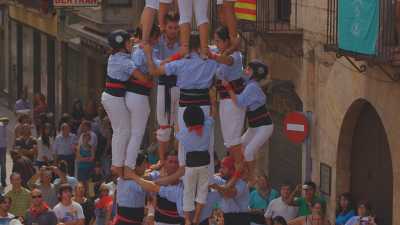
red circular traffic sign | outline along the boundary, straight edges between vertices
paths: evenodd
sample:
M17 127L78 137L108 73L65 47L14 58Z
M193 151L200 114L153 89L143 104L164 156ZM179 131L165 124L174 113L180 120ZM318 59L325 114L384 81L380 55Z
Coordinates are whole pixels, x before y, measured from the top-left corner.
M292 141L293 143L298 144L302 143L306 138L308 134L309 127L308 126L308 121L305 115L299 112L291 112L285 117L284 122L284 132L288 138L288 139Z

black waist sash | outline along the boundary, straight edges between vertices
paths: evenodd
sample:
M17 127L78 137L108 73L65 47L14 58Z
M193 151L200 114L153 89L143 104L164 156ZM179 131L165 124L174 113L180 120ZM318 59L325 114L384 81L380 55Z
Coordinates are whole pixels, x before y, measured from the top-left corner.
M244 90L245 86L243 79L240 78L229 82L235 94L239 94ZM216 89L219 94L221 99L231 98L230 97L228 93L228 92L222 84L222 82L221 80L217 80L216 85Z
M177 210L176 203L170 201L165 198L161 197L157 194L157 206L155 209L155 221L164 223L173 224L180 224L183 222L183 218L180 217Z
M210 164L210 155L207 149L203 151L195 151L186 153L186 166L189 167L196 167L205 166Z
M150 81L145 82L135 79L130 79L127 83L127 91L142 95L149 96L150 94L150 92L153 86L153 83Z
M166 114L169 115L171 114L171 88L175 87L177 82L177 76L175 75L168 76L164 75L165 76L160 76L158 81L159 85L161 85L165 86L164 100L165 110ZM168 116L168 122L170 122L170 116Z
M180 98L179 103L181 107L183 107L191 105L195 105L202 106L211 105L209 93L209 89L180 89Z
M144 207L138 208L122 207L118 206L117 209L117 215L119 215L129 220L139 222L138 224L141 224L145 215L144 210L145 212ZM134 224L136 223L131 223Z
M253 111L248 110L246 113L246 117L247 117L249 125L249 127L253 128L262 126L267 125L271 125L272 123L269 113L267 110L265 105L262 106Z
M104 92L116 97L123 97L125 96L126 88L125 82L115 79L112 78L108 76L106 76L106 80Z

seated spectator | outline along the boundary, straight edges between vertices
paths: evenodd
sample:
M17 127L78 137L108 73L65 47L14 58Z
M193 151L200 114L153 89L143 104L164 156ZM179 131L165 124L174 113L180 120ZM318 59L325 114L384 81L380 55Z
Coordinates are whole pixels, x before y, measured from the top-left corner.
M22 224L13 214L9 213L12 201L10 197L0 195L0 224L12 224L17 225Z
M58 188L63 184L67 184L71 186L73 189L77 186L78 182L78 180L74 177L68 175L68 165L66 161L60 161L58 167L52 167L53 172L59 177L54 180L54 185Z
M33 189L31 193L32 202L31 206L27 212L26 213L24 219L24 224L27 225L53 225L57 224L57 218L55 214L49 207L45 201L43 200L43 196L41 191L38 189Z
M16 151L11 151L10 154L13 161L13 165L12 172L19 173L22 179L22 184L24 187L28 187L28 182L31 177L35 174L35 169L33 165L33 162L28 158L24 156L20 153Z
M57 194L56 190L55 185L51 183L52 177L52 172L51 168L47 167L41 167L35 175L29 180L28 185L31 190L35 189L35 188L41 191L42 199L50 208L53 208L58 202Z
M36 139L32 136L31 130L31 126L27 123L22 126L21 136L15 140L14 147L15 150L20 152L23 155L27 157L33 162L37 153L37 143Z
M357 210L357 215L356 215L349 219L345 225L376 225L375 219L372 214L372 209L370 205L367 201L361 201L358 203Z
M354 216L355 216L355 212L353 207L351 195L350 193L345 193L341 195L340 194L338 206L336 212L336 222L335 220L336 225L345 225L348 220Z
M312 214L306 216L302 216L288 222L287 224L290 225L311 225L315 224L320 225L330 225L325 216L326 216L326 209L325 202L314 201L311 207Z
M87 183L93 170L94 164L95 151L94 147L90 144L91 139L91 135L88 133L83 133L82 136L82 141L83 142L78 145L78 151L76 151L76 158L78 170L78 180L82 182L87 186Z
M95 225L107 225L110 221L113 202L113 198L109 195L109 191L110 191L107 185L103 184L100 188L99 192L99 196L100 197L95 200L95 208L94 212L95 216Z
M84 224L87 225L92 224L92 223L94 219L94 204L92 200L93 199L88 199L86 196L86 191L85 187L82 183L78 183L78 184L75 188L74 194L73 201L78 203L82 207L84 218L85 216L85 220Z
M56 215L58 222L58 223L71 224L80 225L84 225L85 219L82 208L80 204L74 201L72 201L72 190L71 186L67 184L62 184L58 190L60 201L54 208L54 211Z
M268 225L272 225L273 224L273 220L278 217L283 218L285 221L289 221L297 217L298 212L298 208L296 207L290 206L288 203L290 199L290 194L291 192L289 183L285 183L281 186L280 191L280 195L282 196L278 198L271 201L268 207L264 216Z
M294 195L299 191L299 187L292 193L291 197L290 204L299 207L299 216L306 216L311 214L311 210L310 206L311 206L316 202L320 202L325 203L325 199L316 194L316 185L315 183L310 181L311 182L305 182L302 188L304 192L304 193L303 197L298 198L294 199Z
M54 152L56 156L57 160L63 160L67 162L68 166L68 172L69 176L74 174L75 164L75 154L77 143L77 139L75 135L70 132L70 128L69 124L65 123L61 125L61 134L57 135L57 136L54 142Z
M264 215L265 211L269 205L271 201L279 197L279 193L274 189L271 187L268 178L264 175L258 175L256 178L256 189L251 192L250 195L250 199L249 206L250 210L251 224L254 225L261 224L265 224L265 220Z
M30 190L23 188L21 182L22 182L20 174L16 173L12 173L10 177L10 181L12 186L12 188L8 193L7 191L6 196L11 198L12 204L10 209L10 213L14 214L15 216L20 217L24 216L27 209L29 209L31 202Z
M54 140L52 136L51 138L51 132L52 126L48 123L46 123L41 131L40 137L38 138L37 143L37 154L36 165L40 168L44 165L48 166L54 163L54 155L53 146Z

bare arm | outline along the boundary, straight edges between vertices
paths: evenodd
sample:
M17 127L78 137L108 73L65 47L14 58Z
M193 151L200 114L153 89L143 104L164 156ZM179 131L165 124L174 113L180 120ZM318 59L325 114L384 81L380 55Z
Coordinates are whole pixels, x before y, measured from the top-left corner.
M155 182L159 185L169 185L175 183L184 175L185 171L185 170L184 166L181 166L175 173L169 176L160 178Z
M145 82L149 81L149 78L144 75L139 69L136 69L132 72L131 77L132 77L140 81L144 81Z
M231 55L218 54L214 53L210 53L211 57L210 58L215 60L216 61L221 64L224 64L229 66L233 65L234 61L233 57L229 56Z
M150 75L155 76L160 76L165 74L165 67L162 65L159 67L156 66L152 57L152 50L151 46L147 45L144 46L144 51L146 56L147 64Z
M236 196L237 192L237 191L235 187L230 187L214 184L213 184L209 186L211 187L211 188L216 190L217 191L226 198L232 198Z
M148 181L140 177L134 173L131 173L128 177L128 178L133 180L137 183L147 192L155 192L153 193L159 192L160 188L160 186L155 183L151 181Z

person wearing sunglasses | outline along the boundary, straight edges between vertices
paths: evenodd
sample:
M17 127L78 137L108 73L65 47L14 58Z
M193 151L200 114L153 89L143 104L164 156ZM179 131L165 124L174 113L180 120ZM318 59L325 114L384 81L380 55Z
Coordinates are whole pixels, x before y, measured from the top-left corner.
M24 224L27 225L32 225L36 224L45 225L52 225L57 224L57 218L55 214L49 207L45 201L43 199L42 192L38 189L33 189L31 192L31 206L26 213L24 219L25 217Z

